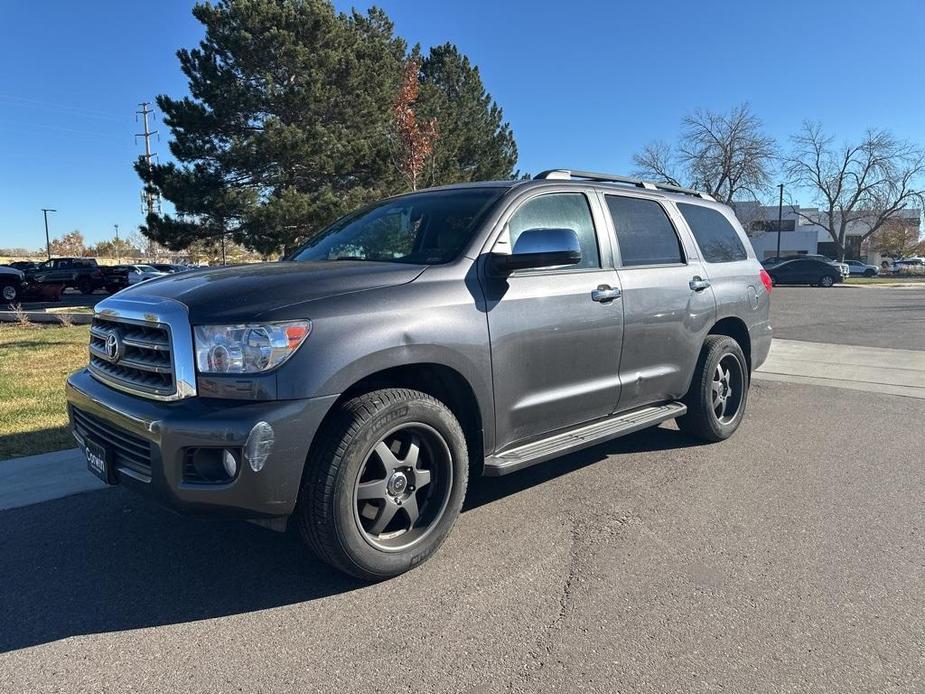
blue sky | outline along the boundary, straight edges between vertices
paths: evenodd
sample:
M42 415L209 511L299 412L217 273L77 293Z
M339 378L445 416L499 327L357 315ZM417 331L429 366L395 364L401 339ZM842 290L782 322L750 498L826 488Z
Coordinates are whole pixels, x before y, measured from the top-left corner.
M807 118L820 120L840 138L854 138L868 126L887 127L900 136L925 145L925 67L921 48L925 26L925 2L914 0L786 2L645 2L589 1L379 0L404 38L425 47L451 40L480 67L485 83L512 125L520 151L520 169L532 172L558 166L628 172L633 152L653 138L674 139L683 114L697 108L724 110L747 99L773 136L783 142ZM187 89L175 56L176 48L195 45L203 33L190 14L191 3L174 0L152 3L99 0L93 2L0 0L0 247L44 245L41 207L58 208L50 218L53 236L77 228L91 241L112 237L114 223L124 236L141 222L140 185L130 165L142 149L132 136L141 129L133 120L137 104L160 93L181 94ZM155 149L166 156L168 132L159 124L162 138ZM338 9L370 4L336 1Z

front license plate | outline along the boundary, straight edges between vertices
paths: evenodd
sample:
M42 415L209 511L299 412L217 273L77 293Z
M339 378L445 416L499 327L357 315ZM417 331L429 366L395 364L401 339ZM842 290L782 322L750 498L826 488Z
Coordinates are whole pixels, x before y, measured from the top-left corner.
M102 446L92 441L87 440L85 448L88 469L106 483L111 484L109 472L109 461L106 449Z

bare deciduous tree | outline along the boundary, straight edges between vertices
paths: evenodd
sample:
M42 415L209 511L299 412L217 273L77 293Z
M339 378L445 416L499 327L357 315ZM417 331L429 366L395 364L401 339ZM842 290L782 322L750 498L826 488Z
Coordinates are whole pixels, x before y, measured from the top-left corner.
M748 103L743 103L724 114L701 109L683 118L680 140L676 147L660 141L651 143L633 157L636 168L636 175L676 185L684 185L704 191L720 201L730 205L737 200L757 200L770 186L770 174L776 155L776 142L764 133L761 120L753 114Z
M805 214L792 204L792 209L799 216L824 228L837 246L839 261L845 258L847 231L851 226L861 224L867 229L859 235L861 242L874 234L905 208L923 203L923 190L915 184L925 171L925 151L882 130L868 130L858 144L833 145L834 138L826 133L819 123L806 122L799 134L792 138L793 150L784 160L784 170L792 183L812 191L813 199L821 212L816 215Z

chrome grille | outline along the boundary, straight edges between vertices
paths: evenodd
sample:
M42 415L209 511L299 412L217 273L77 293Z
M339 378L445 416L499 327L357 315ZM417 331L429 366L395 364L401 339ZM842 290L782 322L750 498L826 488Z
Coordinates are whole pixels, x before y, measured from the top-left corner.
M112 456L113 464L118 468L126 469L135 473L143 479L150 480L151 470L151 453L152 445L149 441L86 412L72 407L71 414L75 431L84 442L89 439L107 448Z
M92 374L100 380L120 389L151 397L164 398L174 395L177 391L174 370L170 331L166 325L124 320L109 316L96 315L91 323L89 349L90 357L89 368Z

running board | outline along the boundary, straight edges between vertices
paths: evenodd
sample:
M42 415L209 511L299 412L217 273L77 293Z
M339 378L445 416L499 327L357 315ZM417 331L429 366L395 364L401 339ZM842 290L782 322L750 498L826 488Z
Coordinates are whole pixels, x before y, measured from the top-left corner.
M646 407L612 417L490 456L485 459L483 474L487 476L502 476L541 462L592 446L605 441L623 436L680 416L686 413L687 406L679 402L672 402L666 404Z

